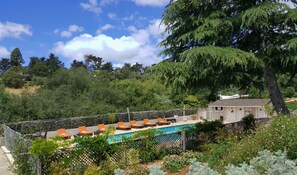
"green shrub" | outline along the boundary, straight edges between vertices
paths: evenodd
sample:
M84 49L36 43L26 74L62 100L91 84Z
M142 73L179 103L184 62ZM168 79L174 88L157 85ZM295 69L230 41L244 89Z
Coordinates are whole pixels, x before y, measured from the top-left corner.
M108 136L104 135L96 135L98 136L90 137L79 137L75 138L74 142L76 143L76 147L80 149L81 150L86 150L91 153L90 156L94 159L96 164L99 165L101 161L106 160L108 156L113 154L115 151L115 145L111 144L109 144L108 140Z
M206 166L199 162L194 162L194 164L193 162L189 168L189 171L187 175L199 175L197 174L202 175L219 175L219 173L213 170L207 166Z
M284 90L283 94L284 96L289 98L294 97L296 93L295 92L295 88L291 86L289 87L288 87Z
M33 77L32 81L34 85L44 85L46 83L47 79L46 77Z
M297 135L296 137L297 129L296 125L297 121L297 116L279 116L273 118L270 122L268 126L265 126L258 128L256 134L245 138L240 141L232 146L227 150L225 155L223 156L221 164L224 165L233 164L237 165L240 163L249 161L253 157L254 157L261 151L265 149L272 151L287 150L288 154L288 158L293 159L297 158L296 150L297 144Z
M190 152L184 152L180 155L175 155L165 156L163 159L163 165L162 165L164 169L168 169L171 172L176 172L183 168L184 167L190 164L192 160L197 160L201 155L201 153L189 151Z
M244 131L254 130L255 128L255 120L253 114L249 114L249 115L243 117L242 120L242 121L244 125L243 126Z
M114 173L117 167L116 163L112 161L108 160L104 160L106 161L101 161L100 165L98 166L94 165L88 166L89 167L85 170L84 175L109 175Z
M12 88L22 88L24 86L25 82L22 74L21 73L20 69L16 67L11 67L8 71L4 72L2 76L2 80L5 85L6 86Z
M102 172L103 171L104 171L102 167L100 166L90 165L92 166L88 166L88 167L84 173L84 175L96 175L94 174L99 175L103 175Z
M33 174L33 170L32 167L33 165L31 161L31 157L29 153L29 148L27 147L25 142L24 139L19 139L16 144L15 150L13 156L14 160L13 167L13 171L17 174L25 175L29 175Z
M114 161L117 165L117 167L122 168L127 168L135 166L140 163L140 159L139 152L137 149L128 149L128 148L124 146L122 147L118 147L117 152L116 152L112 155L110 159Z
M58 149L58 145L55 141L51 140L42 139L40 138L36 138L38 139L34 140L30 149L30 154L37 158L43 163L48 163L50 162L53 155L57 150Z
M126 174L131 175L147 175L149 173L147 168L144 166L138 165L136 165L132 167L131 166L129 172Z
M164 168L169 170L171 173L176 172L183 168L183 167L187 165L187 160L184 156L172 155L171 156L167 156L163 158L163 166Z
M145 162L149 162L157 159L160 158L160 150L156 145L157 142L156 137L156 133L157 135L160 131L152 129L146 129L148 130L139 131L135 132L130 139L130 147L135 148L139 151L139 155L142 161Z
M221 161L224 156L228 150L234 143L233 141L230 141L226 142L220 142L216 144L211 144L207 145L206 151L204 151L202 155L197 155L196 157L192 157L202 162L207 162L210 167L214 167L218 165Z
M224 126L222 120L218 120L212 121L204 120L203 122L199 122L195 124L195 127L191 128L187 131L187 134L189 134L189 136L196 137L203 142L207 143L216 142L217 140L218 133L223 130Z

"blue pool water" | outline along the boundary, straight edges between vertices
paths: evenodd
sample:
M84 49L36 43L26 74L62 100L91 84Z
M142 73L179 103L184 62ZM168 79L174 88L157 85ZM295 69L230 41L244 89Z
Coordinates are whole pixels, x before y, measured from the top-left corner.
M191 127L195 125L193 124L183 124L185 125L171 126L155 129L159 131L160 131L165 134L169 133L173 133L183 130L187 129L187 127ZM121 134L117 134L113 136L110 136L108 139L108 140L110 143L114 142L118 142L122 141L123 136L124 137L128 138L132 136L135 133L133 132L128 132L130 133Z

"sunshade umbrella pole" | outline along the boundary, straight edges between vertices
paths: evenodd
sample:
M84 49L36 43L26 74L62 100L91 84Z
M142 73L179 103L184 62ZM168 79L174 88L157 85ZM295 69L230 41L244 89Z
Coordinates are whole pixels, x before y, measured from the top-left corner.
M129 108L127 107L128 117L130 123L130 117Z

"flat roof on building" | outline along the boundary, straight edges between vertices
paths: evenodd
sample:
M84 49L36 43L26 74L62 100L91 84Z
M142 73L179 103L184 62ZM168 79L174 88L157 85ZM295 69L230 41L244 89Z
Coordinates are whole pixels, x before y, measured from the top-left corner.
M250 107L256 107L263 106L270 103L272 101L269 99L225 99L223 100L218 100L214 102L209 104L209 107L234 107L238 106L245 107L243 106Z

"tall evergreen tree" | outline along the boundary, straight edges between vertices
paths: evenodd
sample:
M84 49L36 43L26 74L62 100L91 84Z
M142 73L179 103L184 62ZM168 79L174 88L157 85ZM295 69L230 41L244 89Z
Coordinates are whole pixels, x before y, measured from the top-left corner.
M28 70L31 75L40 76L44 77L49 75L49 70L46 62L46 58L42 57L43 58L35 57L30 57L30 61L28 66Z
M101 57L99 57L92 55L85 55L85 65L87 66L88 70L99 70L101 68L103 60Z
M21 51L20 52L19 48L16 48L11 52L10 59L11 66L20 66L24 63L25 63L22 56Z
M48 68L49 74L52 74L59 69L64 67L64 65L62 61L60 60L59 59L59 58L52 53L51 52L48 59L46 59L46 63Z
M8 70L11 66L10 60L7 58L2 58L0 62L0 74L1 74Z
M248 1L236 0L171 0L164 13L162 22L165 24L168 35L159 45L166 48L161 54L171 57L155 68L162 72L161 77L166 79L168 83L172 83L176 86L181 86L194 88L200 86L207 86L214 92L219 88L227 85L234 84L241 86L246 86L251 85L253 77L263 77L267 84L267 88L276 111L286 114L288 111L283 100L277 83L276 74L280 71L285 71L288 66L296 65L297 57L297 10L290 7L279 0L252 0ZM288 1L296 5L297 1Z
M113 72L114 68L113 70L113 66L111 62L106 62L106 63L102 65L101 70L109 72Z
M73 62L71 64L71 68L80 68L81 67L86 68L86 65L81 61L73 60Z

